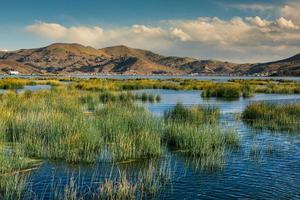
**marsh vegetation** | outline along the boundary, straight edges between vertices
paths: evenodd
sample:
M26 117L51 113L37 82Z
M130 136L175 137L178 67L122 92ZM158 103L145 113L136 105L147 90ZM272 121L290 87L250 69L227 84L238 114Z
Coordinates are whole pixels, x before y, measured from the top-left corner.
M272 130L277 131L287 131L292 133L296 133L300 131L300 103L285 105L281 105L269 103L255 103L249 105L245 110L242 115L243 120L252 126L256 128L263 128Z
M113 167L124 164L158 160L171 153L190 161L204 169L219 169L226 163L227 155L241 147L240 138L236 131L221 124L221 113L219 108L208 106L186 106L179 104L166 110L162 116L154 116L147 109L137 102L159 103L163 97L143 90L139 94L132 90L147 89L202 90L202 96L207 98L212 97L231 98L250 97L257 92L280 93L298 93L299 83L291 82L279 82L278 86L269 81L231 81L225 84L217 83L210 81L184 80L177 79L161 80L136 79L127 81L111 79L94 79L89 80L75 79L1 79L0 86L7 89L14 89L21 88L26 85L45 84L53 85L50 90L16 92L8 91L0 95L0 199L23 199L31 189L28 185L27 171L37 166L43 161L56 161L78 165L97 165L101 163L112 163ZM57 199L80 199L84 198L105 199L128 199L153 197L159 193L164 183L172 180L169 169L173 166L149 164L145 169L141 170L133 177L128 175L126 170L120 169L116 177L107 177L104 182L99 182L94 191L90 193L81 193L76 177L72 177L65 185L63 190L57 193ZM241 116L243 120L250 123L256 127L295 132L299 131L300 108L298 104L288 105L280 105L260 103L249 105ZM62 81L71 81L63 85Z

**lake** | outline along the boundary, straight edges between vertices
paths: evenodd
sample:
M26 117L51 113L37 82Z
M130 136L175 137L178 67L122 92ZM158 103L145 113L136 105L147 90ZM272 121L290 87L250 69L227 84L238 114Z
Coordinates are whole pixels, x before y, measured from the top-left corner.
M138 103L144 106L154 115L158 117L162 116L165 111L180 102L187 106L198 105L211 106L220 108L221 112L221 123L226 128L236 130L241 138L241 145L240 149L235 151L226 153L226 161L223 167L219 169L211 170L204 169L200 167L193 161L185 158L179 153L169 151L161 158L157 160L151 160L122 164L100 163L95 166L91 165L71 165L60 162L46 161L36 170L30 176L31 187L33 193L39 198L52 199L58 191L63 191L65 184L69 181L71 177L75 178L77 184L82 191L87 191L96 190L99 183L104 182L106 178L114 177L118 177L119 169L126 169L130 180L135 178L139 169L143 169L151 163L156 166L166 165L170 168L171 180L162 187L158 196L148 198L161 199L300 199L300 135L280 132L273 132L266 130L255 130L244 123L237 117L249 103L254 102L263 101L284 104L296 102L300 102L300 95L258 94L250 98L241 98L230 101L222 100L214 98L204 99L201 96L201 91L148 90L133 91L139 93L146 92L160 95L163 99L158 103ZM254 148L259 153L255 154L252 153Z

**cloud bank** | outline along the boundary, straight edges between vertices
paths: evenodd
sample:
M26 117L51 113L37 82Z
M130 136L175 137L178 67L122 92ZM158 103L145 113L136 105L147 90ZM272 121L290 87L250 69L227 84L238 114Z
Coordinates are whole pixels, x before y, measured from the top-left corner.
M67 26L57 23L38 22L24 28L27 32L58 42L73 42L99 47L121 44L158 51L165 54L186 55L202 58L214 58L223 59L240 62L258 62L288 56L295 52L300 52L300 4L294 1L277 8L279 16L272 20L263 18L259 16L237 17L228 20L224 20L217 17L202 17L190 20L172 20L160 22L154 26L142 24L135 24L131 26L127 26L111 28L105 28L101 26ZM243 9L249 9L270 10L274 8L266 5L262 6L254 4L245 6L236 5Z

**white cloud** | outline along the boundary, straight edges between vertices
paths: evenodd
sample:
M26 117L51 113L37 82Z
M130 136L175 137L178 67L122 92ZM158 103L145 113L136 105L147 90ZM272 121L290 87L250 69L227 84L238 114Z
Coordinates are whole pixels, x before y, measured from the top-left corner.
M171 34L176 37L180 39L182 41L187 41L191 39L191 36L184 32L182 29L178 28L172 28L171 30Z
M299 27L295 25L292 21L293 20L288 20L283 17L281 17L277 19L276 22L280 28L293 29L299 29Z
M161 28L157 27L150 27L143 25L133 25L132 27L132 31L137 34L146 34L154 36L158 36L164 34L164 32Z
M130 26L126 26L110 28L104 28L100 26L88 27L90 26L73 26L69 27L55 23L38 22L25 28L26 31L49 39L54 42L74 42L97 47L101 47L122 44L138 48L143 48L170 55L170 54L190 56L205 58L216 58L242 62L247 61L256 62L270 60L275 58L284 57L300 51L300 30L299 25L295 23L293 19L288 18L285 16L272 20L268 20L258 16L241 18L237 17L228 20L224 20L216 17L203 17L192 20L174 20L166 21L155 26L151 26L142 24L137 24Z
M81 26L75 27L75 26L68 28L62 25L55 23L48 23L38 22L38 23L28 26L24 29L28 32L34 33L40 36L56 40L60 40L61 39L69 41L80 41L81 43L90 44L94 42L96 42L103 37L103 30L102 28L97 26L93 27L89 27Z
M286 4L280 8L280 12L279 14L284 17L291 20L298 25L300 25L300 1L296 0L298 1L290 1Z
M58 39L62 37L67 33L67 29L63 26L59 24L53 23L47 23L39 22L37 23L26 27L26 31L35 33L43 37Z
M8 52L8 50L3 48L0 48L0 52Z
M270 21L263 19L258 16L254 16L256 17L246 17L246 21L250 22L251 24L259 27L266 27L270 25L271 23Z

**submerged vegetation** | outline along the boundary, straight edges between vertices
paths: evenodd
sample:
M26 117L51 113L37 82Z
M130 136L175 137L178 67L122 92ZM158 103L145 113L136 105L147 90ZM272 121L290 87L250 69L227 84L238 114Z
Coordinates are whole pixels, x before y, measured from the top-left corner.
M254 103L256 104L251 104L247 106L242 115L243 120L251 125L256 128L266 128L274 131L279 130L293 132L300 132L300 104L296 104L282 105L267 103Z

